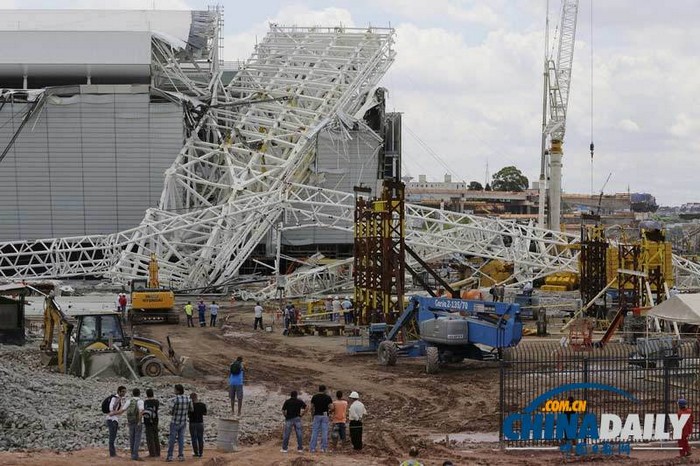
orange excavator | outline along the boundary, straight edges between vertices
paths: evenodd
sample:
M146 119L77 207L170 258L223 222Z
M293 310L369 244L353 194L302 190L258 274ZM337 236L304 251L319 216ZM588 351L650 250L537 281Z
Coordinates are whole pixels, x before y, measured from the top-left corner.
M153 252L150 257L148 279L134 279L131 283L131 307L129 311L129 319L133 325L148 323L156 323L179 324L179 314L174 310L175 302L174 292L170 289L161 287L159 280L159 266L156 256Z

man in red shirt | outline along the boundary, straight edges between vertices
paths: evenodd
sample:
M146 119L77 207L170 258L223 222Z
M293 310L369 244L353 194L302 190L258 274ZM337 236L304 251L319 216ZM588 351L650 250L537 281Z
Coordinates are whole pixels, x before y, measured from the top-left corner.
M691 409L687 405L687 401L682 398L678 400L678 406L679 408L677 413L679 417L685 414L689 415L689 417L683 428L681 437L678 441L678 445L680 449L680 457L690 456L691 450L688 439L693 429L693 417Z

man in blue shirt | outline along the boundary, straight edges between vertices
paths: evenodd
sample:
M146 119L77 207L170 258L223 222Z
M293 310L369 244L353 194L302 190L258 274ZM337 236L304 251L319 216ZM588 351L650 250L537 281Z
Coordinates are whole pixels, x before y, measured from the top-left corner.
M200 300L197 307L198 309L199 323L200 327L205 327L206 325L206 319L205 314L206 310L206 306L203 300Z
M239 355L236 360L231 364L229 376L229 395L231 402L231 410L235 415L235 406L236 398L238 401L238 415L240 418L241 414L243 391L243 381L245 368L243 362L243 358Z

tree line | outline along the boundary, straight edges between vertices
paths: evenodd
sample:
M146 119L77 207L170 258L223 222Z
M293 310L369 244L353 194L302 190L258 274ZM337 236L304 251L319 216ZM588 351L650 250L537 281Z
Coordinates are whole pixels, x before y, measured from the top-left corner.
M485 187L477 181L471 181L468 186L467 189L471 191L512 191L521 192L529 187L529 183L528 178L524 176L520 170L514 166L506 166L493 175L491 183L486 183Z

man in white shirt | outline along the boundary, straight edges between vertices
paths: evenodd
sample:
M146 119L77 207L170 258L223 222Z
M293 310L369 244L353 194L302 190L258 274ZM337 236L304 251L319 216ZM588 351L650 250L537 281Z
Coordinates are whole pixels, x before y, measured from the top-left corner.
M122 386L119 386L116 395L111 398L109 406L109 412L106 417L106 422L109 433L109 451L110 457L116 457L115 441L117 436L119 416L126 410L125 396L126 394L126 387Z
M257 330L258 324L259 324L261 330L264 330L263 323L263 308L260 303L258 301L254 309L255 320L254 325L254 330Z
M332 320L336 322L340 319L339 318L341 310L341 301L340 301L338 296L335 296L333 301L332 302Z
M216 322L218 314L219 308L219 306L214 300L210 306L210 327L216 327Z
M129 432L129 438L131 455L131 459L137 461L142 461L139 457L139 451L143 429L142 417L144 409L144 402L140 397L140 391L137 387L132 390L132 398L127 402L125 407Z
M358 392L354 391L349 395L349 399L352 400L352 404L350 405L348 413L350 437L354 450L362 450L362 420L367 413L367 412L363 403L359 401L359 396Z
M351 324L352 322L352 308L353 306L351 301L350 300L349 296L346 296L343 302L342 301L342 305L344 316L344 323L347 324Z

